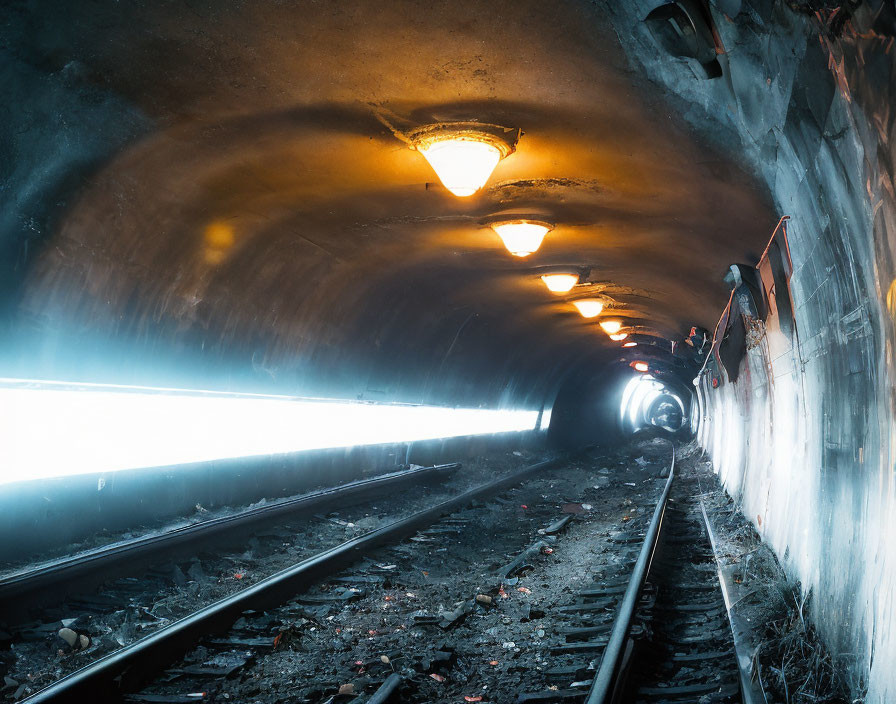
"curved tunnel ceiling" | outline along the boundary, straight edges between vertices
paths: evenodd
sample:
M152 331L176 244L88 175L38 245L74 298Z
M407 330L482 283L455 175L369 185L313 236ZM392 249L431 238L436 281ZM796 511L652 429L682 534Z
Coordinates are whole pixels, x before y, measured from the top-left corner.
M568 304L575 297L603 293L618 302L613 312L643 334L680 341L693 323L711 329L728 296L721 275L731 262L756 257L777 220L762 186L738 165L715 152L671 114L660 90L632 71L602 9L582 3L462 2L439 8L424 2L178 3L127 5L104 1L63 8L37 2L8 10L7 30L14 39L9 69L24 107L39 103L31 130L4 136L23 163L4 178L18 203L38 192L47 224L38 237L7 221L5 242L30 241L30 249L7 247L16 274L15 303L18 373L143 382L178 369L197 383L273 387L286 392L443 403L541 403L567 372L620 359L624 351ZM517 152L499 164L483 193L458 199L441 187L426 161L395 135L434 121L470 119L522 128ZM525 259L511 257L482 219L500 210L542 211L556 226L538 252ZM547 292L537 276L553 266L573 266L590 282L561 297ZM68 140L80 157L67 161L40 140L65 132L65 119L82 119L90 104L89 138L76 134ZM40 176L41 160L56 163L55 192Z

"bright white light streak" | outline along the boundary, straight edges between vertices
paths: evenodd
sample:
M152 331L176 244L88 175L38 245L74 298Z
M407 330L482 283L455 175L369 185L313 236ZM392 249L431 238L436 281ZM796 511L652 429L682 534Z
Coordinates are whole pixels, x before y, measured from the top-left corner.
M365 403L292 397L87 384L0 379L0 484L29 480L140 468L168 466L222 459L281 454L299 451L533 430L537 421L538 411L465 409L429 406Z

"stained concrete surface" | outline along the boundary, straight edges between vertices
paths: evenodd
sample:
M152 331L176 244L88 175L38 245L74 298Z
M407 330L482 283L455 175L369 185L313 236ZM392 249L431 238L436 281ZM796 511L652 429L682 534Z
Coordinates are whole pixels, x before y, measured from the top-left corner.
M893 480L896 311L893 69L894 3L870 0L856 10L833 2L711 1L708 6L724 49L721 78L709 79L701 66L667 54L642 20L656 3L457 3L438 9L408 0L370 9L363 3L308 3L300 9L280 4L96 4L12 3L3 6L2 174L3 366L5 373L307 393L453 404L549 406L563 385L581 391L567 415L592 412L614 383L594 381L621 353L536 281L539 265L591 266L592 288L617 297L629 322L645 326L648 340L680 340L694 322L711 330L726 296L720 273L733 261L755 262L778 215L789 214L796 338L789 349L771 339L748 350L736 381L705 392L701 436L726 484L791 574L813 593L813 615L857 695L879 703L896 698L896 613L896 484ZM375 115L403 124L462 116L516 124L526 131L518 153L500 166L486 194L462 204L423 184L434 177ZM478 224L480 217L506 205L551 206L562 224L532 261L514 262ZM588 426L600 428L608 403Z
M743 156L768 185L780 214L789 215L788 234L794 272L790 283L797 334L792 341L763 331L747 350L735 384L722 377L718 390L704 376L701 439L711 453L718 472L760 534L773 547L789 573L812 595L812 615L835 657L835 665L848 674L854 697L882 703L896 698L896 678L890 665L896 657L895 563L896 487L894 483L894 286L893 249L896 242L896 201L894 197L894 10L892 2L865 2L854 12L835 3L789 3L805 12L774 2L710 3L728 62L725 80L701 80L689 62L663 55L640 21L652 3L636 2L616 5L614 27L626 38L631 60L670 93L687 120Z
M15 167L3 175L6 220L2 231L9 292L2 360L9 375L120 381L450 404L549 405L566 377L625 356L567 303L573 295L604 293L617 301L612 310L636 328L648 351L663 358L694 323L709 326L726 293L718 274L730 261L758 249L775 219L766 192L756 179L687 128L628 65L601 9L588 3L466 2L437 7L414 0L387 3L128 3L11 3L3 9L9 124L0 138ZM382 122L402 131L433 120L458 118L510 124L525 130L517 152L499 166L484 194L463 201L425 184L436 180L428 165ZM557 225L540 251L523 261L509 256L481 218L505 209L543 208ZM590 269L587 285L563 298L547 294L537 274L558 265ZM713 247L703 246L704 232L715 230Z

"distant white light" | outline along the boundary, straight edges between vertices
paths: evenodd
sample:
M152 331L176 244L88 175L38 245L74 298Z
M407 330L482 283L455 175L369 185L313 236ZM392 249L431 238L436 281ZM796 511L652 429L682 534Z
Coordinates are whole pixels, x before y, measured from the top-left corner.
M578 281L579 277L574 274L559 273L561 274L556 274L542 275L541 278L550 291L556 293L565 293L572 289Z
M595 317L601 313L604 307L604 302L597 299L581 299L572 302L582 316L586 318L591 318Z
M640 361L636 361L631 365L636 371L641 372L648 372L649 367L647 362Z
M140 468L178 465L222 459L280 454L308 450L534 430L538 417L538 411L470 409L390 404L379 404L277 396L103 385L0 379L0 484L29 480Z
M620 408L621 417L628 415L631 423L637 427L639 419L643 412L655 398L663 393L664 386L648 375L637 375L630 379L623 392Z
M620 341L625 339L628 337L628 333L624 333L620 332L621 333L611 334L610 333L609 338L614 341Z
M628 341L630 342L625 342L621 347L628 348L636 346L637 346L637 343L633 341Z

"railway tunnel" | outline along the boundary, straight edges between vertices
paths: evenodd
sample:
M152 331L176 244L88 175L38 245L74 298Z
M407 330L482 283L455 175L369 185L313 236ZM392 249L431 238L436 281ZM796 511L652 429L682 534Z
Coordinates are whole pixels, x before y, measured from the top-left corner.
M0 580L0 666L5 701L66 697L65 677L180 621L149 606L112 607L99 567L77 566L89 586L15 587L32 569L177 530L376 480L395 484L356 520L341 493L324 508L304 508L303 548L378 531L389 516L424 507L392 474L460 463L441 501L534 465L539 489L501 499L516 511L479 529L512 558L532 542L541 561L563 558L565 537L546 542L549 505L561 512L572 535L568 555L585 561L600 529L615 537L633 517L648 524L668 473L667 447L678 456L670 517L698 508L719 529L712 548L747 601L777 580L791 616L733 624L734 648L767 702L896 700L896 524L894 358L896 302L896 120L893 109L896 11L892 0L455 1L386 0L137 3L30 0L3 5L0 126ZM326 651L327 673L226 693L233 682L258 681L236 666L186 665L130 701L509 701L550 667L530 650L551 637L544 604L528 604L525 619L508 609L559 577L526 584L516 576L449 598L447 576L420 585L376 572L394 560L380 557L351 585L389 608L442 589L440 645L414 664L404 645L373 651L379 626L358 642L338 641L351 620L337 603L331 587L280 623L276 646L296 657ZM762 665L768 642L785 642L791 626L816 660L788 676L786 662ZM602 661L568 676L579 687L544 683L541 701L582 701ZM194 598L222 574L185 558L169 569ZM155 584L164 559L134 556L128 584ZM414 545L430 557L405 556L419 579L442 558L422 533ZM474 632L486 619L525 625L526 641ZM233 558L224 569L234 588L268 583ZM710 687L675 701L729 701ZM201 691L174 678L213 673ZM326 647L312 644L333 622L343 623ZM467 597L472 605L453 621L443 615ZM423 605L393 630L412 632ZM380 681L348 680L349 665ZM470 665L474 643L489 675ZM636 624L626 637L659 630ZM382 595L382 581L405 586Z

